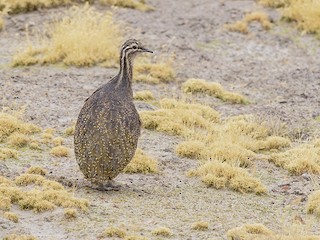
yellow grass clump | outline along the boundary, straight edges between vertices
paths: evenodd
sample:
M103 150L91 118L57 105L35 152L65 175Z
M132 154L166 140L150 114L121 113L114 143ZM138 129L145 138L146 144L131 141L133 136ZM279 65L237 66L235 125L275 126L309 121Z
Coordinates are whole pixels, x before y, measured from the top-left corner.
M244 240L263 239L265 236L265 239L271 239L267 237L271 237L274 233L272 231L267 228L262 224L245 224L244 226L238 227L232 229L227 232L227 236L228 240L234 240L239 239Z
M128 164L124 170L125 173L145 173L143 174L152 173L156 173L159 171L158 168L158 162L147 155L139 148L138 148L133 158L129 164Z
M156 63L152 63L142 58L142 59L136 61L133 79L138 82L149 83L151 84L166 83L173 81L175 78L175 72L173 68L172 67L172 61L168 60L164 62Z
M41 131L41 129L37 126L33 124L24 122L22 119L21 114L20 112L16 112L8 113L2 111L1 113L0 111L0 142L2 142L6 140L11 134L15 133L26 134L28 135L36 133Z
M198 222L196 222L192 224L192 228L193 230L204 231L208 230L209 226L208 222L200 221Z
M71 136L74 135L75 129L75 124L75 123L71 125L73 126L71 126L67 128L66 127L65 133L67 136Z
M316 216L320 218L320 190L314 192L309 195L306 207L307 208L307 212L311 214L315 214Z
M212 96L214 96L224 101L232 103L239 103L244 104L248 103L248 100L243 96L239 94L227 91L218 83L212 82L207 82L206 80L200 79L188 79L182 86L183 91L186 93L206 93Z
M286 169L293 174L297 174L298 175L306 172L316 174L320 174L320 145L318 144L318 140L313 141L315 142L306 143L290 149L286 151L269 155L269 160L277 165Z
M38 240L38 238L31 235L27 235L23 234L21 235L13 234L9 234L11 235L6 235L4 238L4 240Z
M73 6L66 12L66 16L62 19L51 24L49 28L45 30L42 39L42 45L35 45L30 43L27 49L14 55L13 66L37 64L54 63L62 62L67 65L84 66L89 66L101 63L107 66L118 66L119 47L122 42L122 38L121 27L114 21L111 13L101 13L97 11L92 7L87 4L80 6ZM48 33L49 37L45 38L45 33Z
M71 208L66 208L64 211L64 217L69 220L74 219L77 217L78 213L77 209Z
M144 90L146 91L139 91L134 93L134 99L136 100L145 101L150 100L154 100L154 97L151 91Z
M306 33L313 33L318 35L316 36L320 36L320 2L312 0L260 0L260 3L266 6L273 7L277 8L282 7L281 13L283 18L292 21L296 22L299 29Z
M47 174L47 170L46 170L39 166L33 166L29 168L26 172L28 174L33 174L45 176Z
M14 183L10 184L0 184L0 195L1 209L10 210L12 204L18 205L21 209L32 210L35 212L41 212L53 210L57 207L70 208L77 208L85 211L89 208L89 203L87 199L76 198L70 193L60 184L54 181L48 180L41 175L29 174L22 174L16 178ZM5 207L3 203L5 199L7 203Z
M8 9L9 13L14 14L21 12L25 12L34 11L38 9L45 8L56 7L58 6L70 4L73 0L22 0L0 0L0 8L3 7Z
M145 3L145 0L100 0L100 3L105 4L107 4L119 7L135 9L142 11L150 11L154 10L154 8L150 6Z
M53 147L50 152L51 155L58 157L68 157L70 154L70 149L64 146L55 146L57 147Z
M18 153L16 150L8 148L0 148L0 160L5 160L11 158L15 158L16 160Z
M172 233L170 229L166 227L159 227L157 228L152 231L152 235L157 236L168 237L172 236Z
M18 132L14 132L16 133L13 133L8 137L7 142L10 145L16 147L23 147L27 146L30 140L30 138L26 135Z
M144 129L145 128L158 131L182 137L183 141L178 144L175 151L178 156L196 159L203 161L214 160L218 160L231 171L224 173L223 178L216 179L213 174L200 170L195 176L200 176L205 184L219 188L227 188L242 192L254 192L258 194L266 191L258 179L249 176L245 170L233 166L247 167L252 165L252 160L256 157L259 152L277 151L290 146L290 140L284 137L273 135L273 129L268 128L266 121L258 120L252 116L246 116L242 115L228 118L222 121L220 120L219 113L210 107L198 104L192 104L172 99L162 99L159 103L160 108L153 111L144 111L140 113ZM209 163L218 171L220 163L215 164ZM246 174L244 178L240 178L241 174Z
M111 226L106 229L105 230L102 234L102 237L115 237L124 238L126 235L126 231L122 229L114 227Z
M227 24L226 26L228 30L238 32L245 34L246 34L249 32L248 27L251 22L255 21L259 22L264 29L267 30L271 29L272 25L268 16L266 13L258 11L254 12L252 12L245 15L242 20L236 22L231 24Z
M65 139L61 137L56 137L52 139L52 142L57 146L58 146L62 145L65 141Z
M305 229L301 228L302 227L293 225L288 227L293 229L286 230L282 233L275 233L267 228L263 224L257 223L253 224L246 224L242 226L231 229L227 232L227 239L230 240L258 240L256 239L263 240L314 240L318 240L320 236L310 235L308 234Z
M248 193L252 192L259 195L265 193L266 193L266 189L261 182L257 179L249 175L245 169L239 167L235 167L228 164L217 161L207 161L196 169L189 171L188 176L200 176L202 181L209 187L213 187L217 189L226 188L226 187L236 191L244 193Z
M4 217L11 221L15 223L18 223L19 219L19 216L16 214L12 212L5 212L4 215Z

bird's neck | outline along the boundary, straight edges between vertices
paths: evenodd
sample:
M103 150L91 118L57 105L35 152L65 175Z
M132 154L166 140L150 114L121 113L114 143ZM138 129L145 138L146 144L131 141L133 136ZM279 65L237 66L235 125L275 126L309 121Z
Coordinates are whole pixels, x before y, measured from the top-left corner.
M121 54L120 59L120 68L117 79L116 86L117 87L130 92L132 96L132 85L133 67L133 59L130 58L126 56L122 56Z

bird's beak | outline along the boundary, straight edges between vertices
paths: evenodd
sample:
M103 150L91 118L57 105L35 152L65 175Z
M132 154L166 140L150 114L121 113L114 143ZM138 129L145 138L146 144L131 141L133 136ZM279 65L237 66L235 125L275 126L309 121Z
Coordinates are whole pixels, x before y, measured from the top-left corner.
M150 50L145 48L141 48L141 51L146 52L152 53L154 52Z

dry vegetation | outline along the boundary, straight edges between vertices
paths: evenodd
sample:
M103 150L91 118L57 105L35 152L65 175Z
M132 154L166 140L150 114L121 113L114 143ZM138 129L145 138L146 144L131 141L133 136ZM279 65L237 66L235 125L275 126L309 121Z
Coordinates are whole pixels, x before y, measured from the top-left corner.
M16 13L34 11L41 8L47 8L70 4L73 0L0 0L0 9L2 8L6 8L10 14L14 14Z
M150 84L167 83L173 81L175 78L175 72L172 67L172 61L170 60L165 61L162 63L153 63L149 60L145 58L140 58L140 60L138 59L135 65L134 75L133 79L138 82L148 83Z
M137 100L143 101L154 100L154 97L151 91L144 90L146 91L139 91L135 93L134 94L134 99Z
M154 8L146 4L145 0L99 0L100 3L105 4L111 5L119 7L130 8L139 10L144 11L150 11L154 10Z
M57 147L53 147L50 152L51 155L58 157L68 157L70 154L70 149L64 146L55 146Z
M44 177L40 175L32 174L22 174L15 179L15 181L12 181L3 177L0 178L0 208L7 211L11 209L11 205L14 204L18 205L22 209L28 210L32 210L35 212L41 212L53 210L57 207L70 208L77 208L86 211L89 206L88 200L74 197L72 193L68 192L62 185L57 182L49 180Z
M72 126L69 127L65 129L65 134L68 136L73 136L75 131L75 123L73 123Z
M47 170L46 170L39 166L33 166L29 168L26 172L28 174L33 174L45 176L47 174Z
M27 235L23 234L22 235L18 234L11 234L6 236L5 235L4 240L38 240L38 238L31 235Z
M257 11L258 12L252 12L245 15L242 20L236 22L231 24L227 24L226 26L230 31L234 31L239 32L244 34L248 34L249 32L249 25L250 23L255 21L260 23L263 28L263 29L267 30L271 29L272 25L268 16L266 13Z
M4 19L2 14L0 11L0 31L3 30L4 26Z
M259 194L266 192L265 187L260 183L258 179L251 177L247 171L236 166L247 167L253 165L252 161L258 153L273 151L279 151L291 145L290 140L284 137L273 135L272 129L269 129L266 122L260 122L252 116L240 116L232 117L222 121L220 120L219 113L210 107L198 104L192 104L172 99L164 99L159 102L160 109L153 111L142 111L140 114L144 128L155 130L182 137L184 141L180 142L175 149L178 156L197 159L203 161L214 160L201 165L197 170L193 170L190 175L195 176L199 176L206 185L217 188L222 188L226 187L241 192L253 192Z
M68 208L64 210L64 217L69 220L72 220L76 218L78 214L78 213L77 209L72 208Z
M172 233L170 229L166 227L159 227L157 228L152 231L152 235L157 236L168 237L172 236Z
M228 240L257 240L255 239L267 240L318 240L319 236L312 235L308 235L301 227L297 226L291 226L292 229L285 231L285 233L277 234L267 228L262 224L258 223L260 224L246 224L240 227L237 227L232 229L227 232L227 236Z
M293 148L289 149L286 151L278 153L274 153L269 156L269 161L273 162L278 166L282 167L288 170L290 173L298 175L306 172L310 173L319 174L320 172L320 140L318 139L309 143L305 143Z
M224 101L232 103L239 103L244 104L248 103L248 100L243 96L239 94L227 91L221 86L221 84L213 82L207 82L206 80L200 79L188 79L182 86L183 91L186 93L205 93L211 95L209 96L214 96Z
M209 226L209 223L208 222L200 221L199 222L195 222L192 226L192 228L193 230L204 231L208 230Z
M1 111L0 114L0 160L4 160L10 158L18 158L18 151L11 148L15 148L28 147L33 148L34 141L31 137L42 130L36 125L30 123L24 122L22 117L23 113L22 111L12 111L6 110L8 111Z
M115 237L124 238L126 235L126 231L120 228L115 227L111 226L112 227L109 227L102 233L100 237Z
M266 6L278 8L281 7L282 17L287 20L296 22L299 29L306 33L313 33L320 37L320 2L312 0L299 0L301 1L295 0L260 0L259 2Z
M4 215L4 217L11 221L15 223L18 223L19 219L19 216L16 214L12 212L5 212Z
M103 14L86 4L87 5L76 7L72 7L66 12L66 16L61 20L57 20L48 26L50 27L44 31L49 33L49 38L42 36L42 44L38 43L34 44L29 41L27 49L15 55L13 62L14 66L23 65L55 63L62 62L67 65L84 66L94 65L98 63L102 63L108 66L116 66L118 62L118 49L123 40L120 26L114 22L111 12Z
M320 217L320 190L314 192L309 195L307 205L307 209L308 213L315 214L319 219Z
M208 186L216 188L216 189L227 188L244 193L248 193L253 192L260 195L261 194L266 193L267 190L260 181L255 178L250 176L246 170L242 168L232 166L226 163L222 163L218 161L208 161L194 170L189 171L189 176L200 176L202 181Z
M156 173L159 171L158 168L158 162L145 154L142 150L138 148L136 151L135 155L131 161L126 167L124 170L125 173L141 173L145 174L150 173Z

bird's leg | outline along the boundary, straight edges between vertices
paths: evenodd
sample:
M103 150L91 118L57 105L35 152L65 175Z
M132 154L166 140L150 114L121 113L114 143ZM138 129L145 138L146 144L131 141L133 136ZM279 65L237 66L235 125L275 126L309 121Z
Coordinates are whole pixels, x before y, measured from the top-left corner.
M100 183L98 189L104 191L119 191L122 185L113 180L110 180L105 183Z

